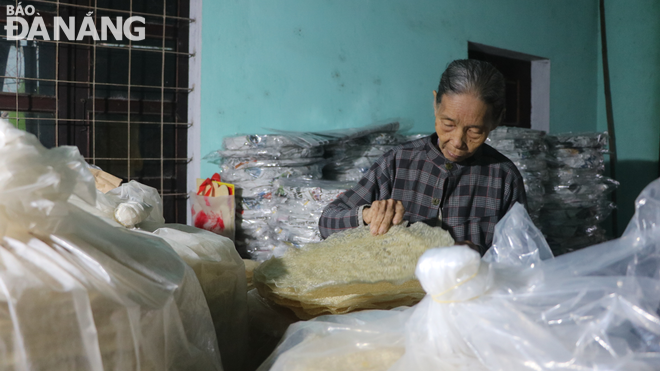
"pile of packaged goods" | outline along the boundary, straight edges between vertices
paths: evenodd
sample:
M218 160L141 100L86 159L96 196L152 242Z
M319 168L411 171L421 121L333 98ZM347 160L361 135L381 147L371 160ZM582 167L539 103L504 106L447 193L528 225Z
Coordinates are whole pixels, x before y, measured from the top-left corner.
M323 170L324 179L342 181L351 181L356 182L360 180L378 158L388 151L405 141L406 138L394 132L377 132L360 137L325 145L326 158L328 159L328 163Z
M608 138L606 133L586 133L578 134L569 133L545 137L549 147L548 168L550 176L546 184L546 196L541 218L541 227L554 253L558 255L598 243L606 240L605 232L600 223L607 218L616 206L608 200L608 195L618 187L618 182L602 175L604 168L604 156Z
M545 183L548 179L549 174L547 169L545 152L547 152L547 146L544 140L545 132L536 130L512 127L500 127L490 132L486 143L499 151L512 161L516 166L522 175L527 196L528 210L533 221L538 224L540 213L544 203L545 187Z
M298 132L297 135L244 135L223 138L223 150L216 151L204 157L211 162L218 164L221 170L220 174L224 182L233 183L236 187L236 247L243 257L255 257L272 252L276 245L273 239L272 228L269 224L275 211L275 206L272 202L273 182L277 179L285 178L320 179L325 161L323 157L323 144L327 142L316 136Z
M292 245L298 246L307 242L317 241L320 237L316 231L321 209L318 201L304 209L298 209L296 204L302 201L287 201L288 196L282 196L274 203L273 192L280 187L274 187L274 182L281 179L320 180L327 171L323 168L329 164L331 169L338 171L340 175L335 177L356 182L362 174L358 168L366 171L381 154L398 144L401 137L395 134L399 127L399 122L386 122L363 127L315 132L295 132L276 130L277 134L232 136L224 138L222 150L215 151L205 157L208 161L219 165L222 181L236 184L236 246L242 256L264 261L278 251L285 250ZM311 187L336 195L349 187L342 184L326 183ZM324 151L330 151L324 158ZM365 162L359 167L358 162Z
M540 231L533 224L522 206L516 204L495 227L494 243L483 258L466 246L454 246L427 250L418 260L415 273L427 295L417 305L389 310L371 310L339 315L328 315L290 325L282 341L257 371L364 370L384 371L431 370L645 370L660 370L659 350L660 328L657 310L660 299L660 248L660 181L655 181L643 191L637 201L637 211L622 238L554 258Z
M273 201L275 205L275 213L273 217L273 226L277 241L287 241L297 248L305 244L322 241L318 226L318 221L325 207L342 193L351 188L355 183L338 181L295 179L280 179L275 182Z
M114 220L114 209L107 221L102 220L105 211L95 211L94 216L68 200L74 195L90 209L96 209L98 195L93 176L76 147L44 148L35 136L14 128L7 121L0 121L0 283L2 287L0 321L3 368L22 370L135 370L185 369L190 370L223 370L212 316L203 289L194 271L162 237L125 228ZM135 214L120 210L119 214L146 216L146 209L153 211L158 206L129 201L119 203L137 207ZM122 198L122 191L112 197Z

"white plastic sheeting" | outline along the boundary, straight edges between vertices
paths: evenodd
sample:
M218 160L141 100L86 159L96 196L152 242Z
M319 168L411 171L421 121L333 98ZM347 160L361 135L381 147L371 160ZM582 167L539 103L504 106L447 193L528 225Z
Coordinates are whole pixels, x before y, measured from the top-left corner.
M419 260L416 274L428 294L417 306L391 311L367 311L340 316L326 316L292 325L278 348L262 366L260 370L465 370L660 370L660 319L657 314L660 300L660 185L660 179L647 187L637 199L635 216L621 238L552 259L547 245L523 208L517 204L498 224L493 245L482 260L465 246L430 250Z
M113 226L67 202L73 193L93 206L95 202L94 180L76 147L44 148L34 136L14 128L5 121L0 121L0 358L5 370L222 370L213 323L201 288L193 272L162 239Z

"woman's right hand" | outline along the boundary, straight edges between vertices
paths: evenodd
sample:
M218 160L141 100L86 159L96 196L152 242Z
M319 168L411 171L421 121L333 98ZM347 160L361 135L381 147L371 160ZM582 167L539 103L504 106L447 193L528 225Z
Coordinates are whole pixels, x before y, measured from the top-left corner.
M392 225L397 225L402 223L405 211L402 202L392 199L385 200L374 201L369 207L365 207L362 214L364 223L369 225L371 234L375 236L384 234L389 230Z

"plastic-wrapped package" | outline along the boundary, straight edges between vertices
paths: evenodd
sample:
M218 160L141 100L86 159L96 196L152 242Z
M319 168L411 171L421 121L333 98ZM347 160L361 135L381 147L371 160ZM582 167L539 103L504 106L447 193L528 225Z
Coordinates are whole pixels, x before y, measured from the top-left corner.
M352 187L354 184L350 182L339 182L324 180L319 180L311 181L300 179L282 179L276 182L276 196L310 202L317 202L323 204L327 204L335 200L341 194Z
M585 133L565 133L547 137L547 142L550 148L603 148L607 146L609 137L607 132L589 132Z
M367 139L371 144L375 146L382 145L391 145L395 146L403 142L405 139L401 134L389 132L377 132L379 133L374 133L367 135Z
M549 192L561 196L580 196L592 198L601 198L605 195L613 191L619 186L618 182L610 178L599 175L591 178L582 178L574 177L571 179L551 179L546 183L546 187Z
M489 133L486 143L499 151L512 161L516 166L522 175L527 197L528 209L533 220L537 222L543 205L546 201L546 197L545 182L548 178L546 158L547 146L544 140L545 136L544 132L535 130L503 126L497 128Z
M660 318L656 312L660 302L660 181L654 181L637 199L637 212L622 238L543 261L551 253L522 208L516 206L497 224L493 246L480 261L476 253L464 247L456 247L428 250L418 263L416 273L428 295L416 306L398 311L368 311L340 316L327 316L291 325L277 349L259 370L386 370L390 371L421 370L657 370L660 366Z
M219 165L222 180L236 184L237 219L236 245L244 256L266 258L275 251L284 250L289 245L278 242L294 242L300 244L320 238L318 231L312 231L310 226L317 218L314 213L305 212L291 214L290 210L279 214L279 220L289 220L288 224L279 226L275 214L268 215L266 221L259 215L244 211L264 208L262 201L272 198L273 182L278 179L289 178L314 180L321 179L325 172L326 165L337 170L338 176L346 176L345 172L352 172L347 178L357 180L363 173L353 174L357 168L366 171L377 157L397 144L401 137L395 133L399 128L399 123L395 121L381 123L358 128L333 130L317 132L294 132L275 130L278 134L256 135L241 135L223 138L223 150L215 151L206 156L206 160ZM365 163L358 166L354 161L359 158ZM325 150L326 159L322 158ZM373 156L367 158L365 153Z
M351 188L353 183L325 180L281 179L275 182L275 189L273 201L275 205L274 225L275 239L288 242L297 247L310 243L322 241L318 226L318 221L325 207L342 193Z
M225 138L223 143L224 149L213 152L204 158L211 162L219 164L221 176L224 181L235 183L236 189L236 246L242 256L262 259L273 251L277 245L273 236L273 230L271 226L272 206L267 206L272 195L274 180L282 178L295 178L318 179L322 178L322 169L325 164L322 145L330 142L321 136L311 133L288 133L284 135L246 135Z
M607 133L566 133L546 137L546 141L550 149L548 159L549 177L546 183L546 204L541 211L542 227L556 255L571 251L607 240L603 229L596 226L611 213L615 206L606 197L620 185L617 181L603 176L605 147L607 143ZM598 233L582 233L587 230L597 230ZM572 230L576 231L572 237L567 234Z
M200 283L208 304L213 321L223 364L225 370L240 370L247 353L247 310L245 265L236 250L234 244L230 239L207 231L184 225L166 224L152 232L166 240L189 266L193 269Z
M339 142L346 141L379 133L396 133L401 127L399 120L394 119L387 120L369 125L355 128L345 128L322 131L314 132L294 132L282 130L272 129L271 130L291 137L305 140L311 143L324 145Z
M99 191L95 191L96 197L94 208L84 201L78 198L74 195L70 198L70 202L86 211L103 218L103 220L116 222L125 227L132 228L143 222L147 222L161 224L165 222L163 215L162 201L158 192L155 188L147 186L136 181L131 181L122 185L105 193Z
M512 161L516 166L521 173L525 172L530 173L537 173L545 171L547 168L547 164L545 156L539 155L538 157L534 158L525 159L513 160Z
M589 225L601 222L607 218L615 208L615 204L605 199L599 199L594 201L590 200L585 200L580 202L570 203L550 203L546 204L541 218L544 224L553 225L567 225L571 226L578 225Z
M401 141L401 143L409 142L412 141L424 138L433 135L430 133L417 133L419 134L414 134L402 135L403 137Z
M114 217L117 222L126 227L131 228L147 219L148 216L152 209L152 206L143 202L129 201L118 205L114 213Z
M227 150L241 150L245 151L263 148L277 148L298 147L307 148L321 146L327 142L324 140L319 140L319 137L314 135L307 135L304 133L298 133L298 135L279 135L275 134L255 135L248 135L228 136L223 139L223 148Z
M587 169L604 168L604 153L602 149L586 148L558 148L551 151L552 158L548 160L551 167L559 167L557 168L567 167L577 169Z
M220 169L224 172L241 169L276 167L288 167L309 166L323 162L323 158L319 157L303 158L278 159L262 158L229 157L214 159L211 156L203 158L214 164L215 163L220 165Z
M525 139L541 139L545 137L546 133L543 131L516 127L500 126L494 130L489 133L489 140L512 139L510 138Z
M308 148L296 147L285 147L279 148L263 147L263 148L239 150L218 150L217 155L222 158L226 158L230 157L239 158L270 159L277 159L308 158L322 157L324 152L322 147L312 147Z
M284 178L296 178L319 179L322 177L322 170L325 163L317 163L311 165L291 167L267 167L245 168L233 170L222 171L221 175L223 180L230 183L250 181L265 179L271 182L275 179Z
M18 370L38 369L59 370L222 370L213 324L203 293L194 273L162 239L111 225L67 202L74 193L91 205L95 204L94 180L76 147L44 148L34 136L16 129L3 120L0 125L0 268L3 293L0 303L5 308L0 316L0 356L5 367Z
M454 242L449 233L438 227L430 227L423 223L415 223L409 227L402 225L393 226L385 235L371 236L368 227L360 227L333 234L322 242L287 251L281 258L273 258L260 265L254 272L254 284L262 296L291 309L301 318L310 318L327 313L345 313L359 309L372 308L388 308L415 303L422 293L413 272L418 257L426 250L434 246L451 246Z

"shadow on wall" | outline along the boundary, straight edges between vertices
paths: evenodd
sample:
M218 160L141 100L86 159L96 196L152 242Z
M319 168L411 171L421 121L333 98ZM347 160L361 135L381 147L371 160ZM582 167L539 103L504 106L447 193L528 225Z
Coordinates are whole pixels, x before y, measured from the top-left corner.
M618 237L622 234L634 214L634 204L637 197L647 185L659 177L658 171L659 161L625 160L619 160L616 168L617 174L617 179L620 183L617 193L618 233ZM611 229L611 222L603 226Z

